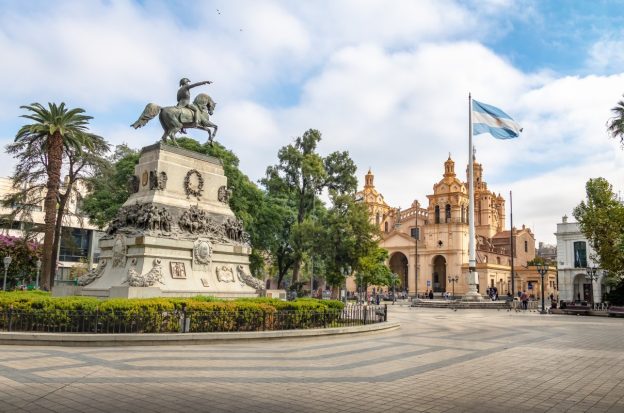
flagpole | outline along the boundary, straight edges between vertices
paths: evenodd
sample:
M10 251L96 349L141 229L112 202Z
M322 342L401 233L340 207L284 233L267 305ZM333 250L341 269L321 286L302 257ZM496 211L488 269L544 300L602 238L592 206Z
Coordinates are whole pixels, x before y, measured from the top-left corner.
M473 140L472 113L472 100L470 92L469 95L469 172L469 230L469 273L468 280L469 288L467 293L463 299L469 301L480 301L482 298L477 291L478 275L476 268L475 237L474 210L474 170L473 165L474 161Z
M513 210L512 191L510 190L510 234L510 239L511 261L511 290L512 298L515 294L514 270L514 247L513 224Z

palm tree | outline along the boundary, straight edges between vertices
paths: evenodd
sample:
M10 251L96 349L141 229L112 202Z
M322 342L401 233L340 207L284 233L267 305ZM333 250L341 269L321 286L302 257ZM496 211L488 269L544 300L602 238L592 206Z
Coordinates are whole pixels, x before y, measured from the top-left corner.
M617 106L611 109L615 116L610 119L607 123L607 129L610 135L614 138L619 139L623 147L624 145L624 100L620 100L617 104Z
M91 135L88 131L88 122L92 117L84 115L84 110L80 108L70 109L66 108L65 103L58 105L49 102L47 108L38 103L20 107L30 112L20 116L32 121L33 123L22 126L16 136L15 141L25 143L29 146L39 145L44 156L43 160L46 164L47 179L44 206L45 216L44 220L43 271L42 287L47 290L53 286L55 268L52 268L56 252L53 248L57 213L57 206L63 161L63 154L64 148L73 148L80 152L84 146L90 147L90 139Z

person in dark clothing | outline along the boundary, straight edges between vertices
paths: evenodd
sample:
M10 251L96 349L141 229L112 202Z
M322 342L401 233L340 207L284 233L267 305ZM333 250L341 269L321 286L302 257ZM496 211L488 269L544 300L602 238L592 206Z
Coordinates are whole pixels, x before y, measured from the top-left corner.
M433 299L434 297L434 295L432 290L430 290L429 293L429 299Z

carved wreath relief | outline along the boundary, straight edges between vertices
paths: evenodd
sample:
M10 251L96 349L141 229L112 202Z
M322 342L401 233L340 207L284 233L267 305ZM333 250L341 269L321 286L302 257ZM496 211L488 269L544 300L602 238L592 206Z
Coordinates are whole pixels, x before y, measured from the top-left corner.
M193 196L199 199L202 195L204 184L204 180L200 172L195 169L191 169L186 175L184 181L184 188L187 199Z
M112 250L112 267L124 267L126 262L126 255L127 249L125 239L126 238L122 235L118 233L114 239Z
M194 263L197 264L211 264L212 254L213 250L210 241L203 239L197 239L194 243L193 253Z
M185 263L183 262L173 262L173 260L170 264L171 275L173 279L185 279L187 278L185 270Z

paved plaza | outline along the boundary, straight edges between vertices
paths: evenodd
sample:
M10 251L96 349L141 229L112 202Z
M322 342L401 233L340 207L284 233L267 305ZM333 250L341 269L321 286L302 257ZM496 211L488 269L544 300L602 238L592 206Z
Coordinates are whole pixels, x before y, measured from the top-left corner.
M464 412L624 412L624 319L547 315L490 310L417 309L404 306L390 306L390 320L402 322L402 328L384 332L315 338L235 342L206 345L143 347L46 347L2 346L0 357L0 410L4 412L221 412Z

